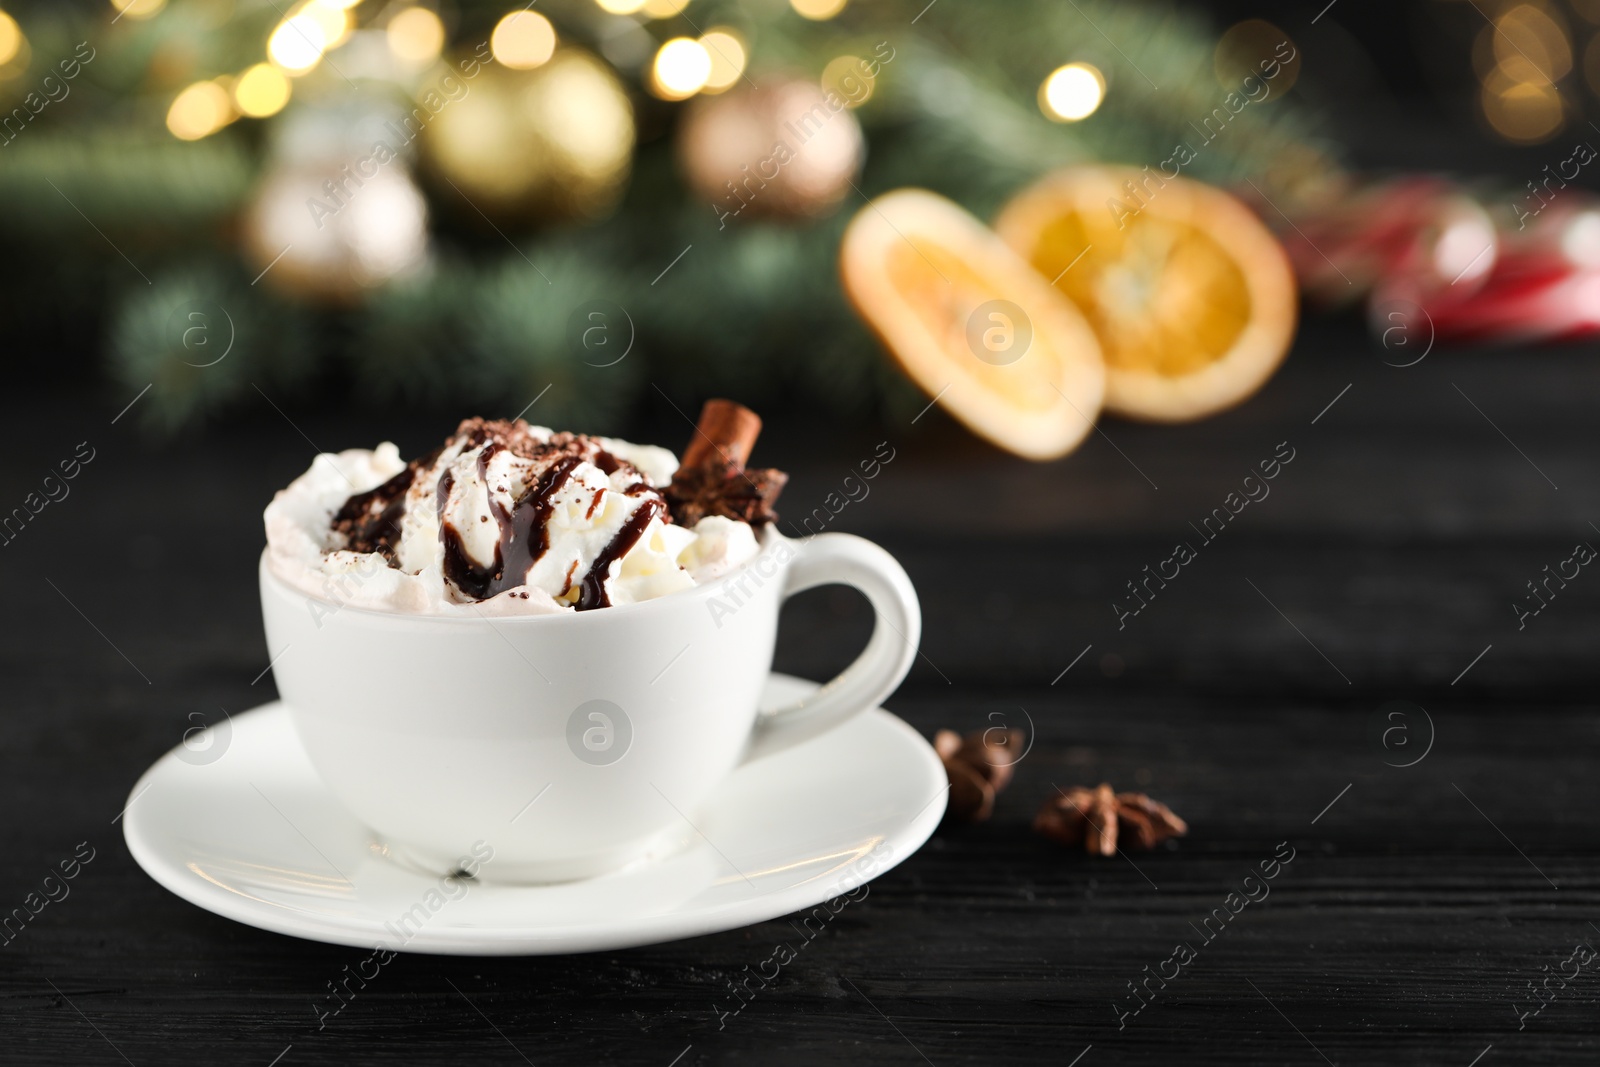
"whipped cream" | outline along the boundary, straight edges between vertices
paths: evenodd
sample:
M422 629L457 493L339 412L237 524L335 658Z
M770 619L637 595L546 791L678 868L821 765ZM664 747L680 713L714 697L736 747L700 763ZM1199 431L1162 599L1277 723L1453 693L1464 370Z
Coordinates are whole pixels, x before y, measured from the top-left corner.
M432 455L406 463L393 444L317 456L310 468L276 496L265 512L268 568L280 579L313 597L372 610L434 614L539 614L640 602L717 579L757 555L756 531L745 522L721 516L702 517L692 528L674 524L664 492L679 464L669 450L607 438L561 433L523 423L469 419Z

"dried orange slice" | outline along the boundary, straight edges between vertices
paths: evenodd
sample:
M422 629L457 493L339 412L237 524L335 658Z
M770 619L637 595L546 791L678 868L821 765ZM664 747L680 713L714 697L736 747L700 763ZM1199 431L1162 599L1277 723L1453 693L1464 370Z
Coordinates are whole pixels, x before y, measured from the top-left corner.
M1068 453L1089 433L1101 407L1105 375L1099 344L1084 316L977 219L952 202L924 190L906 189L888 193L865 206L849 224L841 246L841 272L845 289L859 311L911 379L977 434L1025 458L1046 461Z
M1297 311L1296 292L1289 262L1279 243L1254 214L1231 195L1202 183L1119 167L1079 166L1054 173L1021 192L1004 208L995 224L1000 236L1085 313L1099 338L1107 364L1106 410L1150 421L1185 422L1223 410L1252 395L1276 370L1293 340Z

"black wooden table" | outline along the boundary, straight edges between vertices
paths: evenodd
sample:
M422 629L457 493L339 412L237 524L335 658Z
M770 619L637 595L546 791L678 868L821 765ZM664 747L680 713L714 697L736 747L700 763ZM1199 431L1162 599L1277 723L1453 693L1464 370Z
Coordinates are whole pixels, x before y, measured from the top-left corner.
M1067 461L1037 467L987 451L930 412L863 499L832 524L876 539L902 559L924 598L924 654L890 707L922 730L1031 723L1037 739L988 824L945 828L839 917L773 985L719 1027L727 981L791 933L785 921L639 950L529 960L402 956L320 1033L314 1004L360 952L267 934L203 912L157 887L130 860L115 820L137 775L183 734L191 710L248 707L270 696L255 590L261 506L312 454L393 437L411 452L442 436L449 420L289 409L299 430L262 403L182 449L150 447L117 412L129 398L10 392L1 403L0 507L11 509L84 440L96 457L0 554L5 604L0 912L9 913L84 841L94 860L0 951L0 1063L307 1063L972 1064L1596 1062L1600 976L1571 962L1577 944L1600 945L1600 837L1594 828L1600 576L1585 566L1534 616L1529 589L1586 542L1600 545L1595 433L1600 367L1591 350L1437 353L1405 370L1383 365L1357 323L1311 321L1283 373L1243 409L1195 426L1153 427L1110 421ZM1106 782L1158 796L1190 821L1190 836L1158 852L1094 859L1031 835L1030 816L1053 787ZM807 512L884 436L777 418L757 458L793 470L789 514ZM864 639L869 616L855 593L814 591L787 609L779 668L819 678L833 672ZM1195 531L1256 466L1284 448L1295 458L1210 541ZM1127 590L1183 540L1199 551L1135 616ZM676 444L688 428L664 405L637 434ZM1269 884L1246 878L1286 855Z

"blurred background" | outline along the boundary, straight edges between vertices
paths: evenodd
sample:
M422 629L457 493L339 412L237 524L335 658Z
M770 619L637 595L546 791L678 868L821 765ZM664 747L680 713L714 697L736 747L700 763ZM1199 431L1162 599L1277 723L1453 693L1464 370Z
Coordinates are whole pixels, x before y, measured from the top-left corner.
M1099 1062L1318 1062L1460 1063L1539 1055L1595 1063L1594 996L1580 983L1520 1035L1507 1008L1589 929L1599 899L1593 810L1600 582L1572 578L1600 544L1600 482L1592 476L1599 317L1600 0L1297 1L979 0L0 0L0 442L0 675L8 684L0 780L14 906L53 860L88 838L107 856L10 949L7 1063L126 1057L207 1062L457 1062L494 1020L538 1062L669 1062L692 1039L689 1063L915 1060L903 1037L935 1063ZM139 772L194 730L274 697L256 582L263 506L321 452L396 441L405 457L426 454L466 415L512 417L682 448L703 400L720 394L767 419L751 463L790 471L779 528L857 532L888 548L913 577L925 621L916 664L888 706L925 736L1007 724L1038 738L986 824L946 826L723 1035L704 1007L787 923L606 956L462 962L396 961L383 989L318 1036L305 1009L350 957L203 914L152 884L114 839ZM1066 410L1075 440L1045 440L1036 408L1087 402L993 351L971 316L1036 275L1073 299L1111 367L1160 364L1175 381L1253 346L1182 425L1127 392L1093 431ZM1193 828L1177 849L1100 863L1029 830L1042 800L1102 780L1168 802ZM1283 839L1302 854L1270 903L1123 1035L1106 1009ZM874 626L864 598L835 586L800 593L786 607L776 669L820 680L848 664ZM891 214L883 195L909 185L949 198L880 256L845 239ZM1100 192L1017 206L1039 182ZM1411 701L1416 732L1393 732L1393 701ZM1202 553L1172 579L1176 542ZM1164 166L1193 185L1142 184ZM951 301L923 264L963 284Z
M1600 134L1583 116L1600 92L1600 3L1595 0L1421 0L1400 4L1297 4L1264 20L1255 5L1016 1L995 12L955 0L544 0L536 5L440 0L4 0L0 12L0 316L13 380L123 408L151 439L191 436L243 410L348 406L510 414L537 396L536 421L591 430L624 431L668 397L691 414L705 395L729 394L778 417L787 409L909 429L936 390L910 384L852 309L837 269L842 230L868 198L906 184L931 188L987 220L1027 183L1062 166L1161 161L1273 54L1283 63L1182 173L1240 193L1282 237L1310 303L1310 318L1372 314L1381 338L1396 299L1448 340L1539 340L1587 334L1594 302L1568 283L1594 268L1595 222L1575 188L1593 183L1581 148ZM791 140L795 160L771 164L772 147ZM1566 285L1529 297L1529 277ZM813 136L796 118L827 114Z

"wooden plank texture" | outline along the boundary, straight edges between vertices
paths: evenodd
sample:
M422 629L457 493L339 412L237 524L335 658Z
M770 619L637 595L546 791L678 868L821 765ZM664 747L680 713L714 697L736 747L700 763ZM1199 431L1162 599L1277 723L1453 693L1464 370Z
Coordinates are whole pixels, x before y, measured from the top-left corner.
M408 451L428 446L450 418L293 408L294 427L264 405L178 446L152 446L112 417L128 399L30 392L5 396L0 505L11 507L83 439L98 450L73 487L0 551L5 607L0 908L12 907L81 840L98 851L71 890L0 951L4 1063L693 1064L1229 1064L1595 1062L1600 978L1586 972L1522 1025L1514 1006L1581 941L1600 940L1600 840L1594 828L1600 578L1586 570L1521 629L1511 603L1579 540L1600 541L1594 415L1600 372L1592 351L1435 353L1414 369L1384 367L1357 323L1311 323L1293 359L1261 396L1236 412L1190 427L1108 423L1070 460L1036 467L981 449L933 412L908 436L776 412L756 460L792 469L788 516L806 515L887 435L896 459L829 527L874 537L904 560L924 599L924 655L891 707L921 730L1032 723L1036 740L989 824L947 828L849 909L736 1016L726 985L794 932L785 922L631 951L525 961L401 957L320 1032L313 1004L358 952L263 933L205 913L166 893L136 869L113 823L136 776L179 738L195 708L243 709L272 697L253 586L262 504L311 458L303 433L330 449L396 437ZM1150 792L1189 820L1191 835L1155 853L1095 860L1033 837L1027 821L1052 787L1105 781ZM786 610L780 668L821 678L863 642L870 620L855 594L816 590ZM1123 628L1111 604L1285 440L1295 460ZM1194 930L1283 841L1295 859L1210 942ZM1376 715L1394 699L1427 709L1433 742L1422 761L1426 724L1413 716L1412 748L1384 747ZM1140 1010L1130 991L1187 940L1196 957ZM642 414L635 435L676 444L688 430L666 406Z

